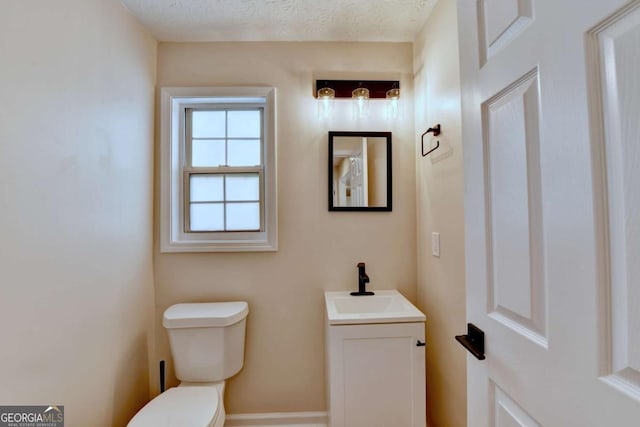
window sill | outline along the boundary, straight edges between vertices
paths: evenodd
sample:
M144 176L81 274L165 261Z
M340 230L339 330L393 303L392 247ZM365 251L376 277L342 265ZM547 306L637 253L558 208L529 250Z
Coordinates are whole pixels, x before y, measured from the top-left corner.
M245 241L240 241L236 242L232 241L189 241L183 242L168 242L160 246L160 253L194 253L217 252L277 252L277 243L273 243L265 241L258 241L249 243Z

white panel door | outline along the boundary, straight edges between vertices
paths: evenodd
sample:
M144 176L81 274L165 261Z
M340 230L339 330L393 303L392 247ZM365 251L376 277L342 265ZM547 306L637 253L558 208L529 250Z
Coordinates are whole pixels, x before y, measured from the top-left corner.
M640 426L640 0L458 0L464 146L467 319L485 332L485 361L468 354L468 426L500 426L617 427Z

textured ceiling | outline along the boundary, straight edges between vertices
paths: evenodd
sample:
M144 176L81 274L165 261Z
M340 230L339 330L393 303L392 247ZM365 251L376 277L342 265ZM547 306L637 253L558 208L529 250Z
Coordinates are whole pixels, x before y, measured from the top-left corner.
M436 0L120 0L160 41L395 41L412 41L424 23Z

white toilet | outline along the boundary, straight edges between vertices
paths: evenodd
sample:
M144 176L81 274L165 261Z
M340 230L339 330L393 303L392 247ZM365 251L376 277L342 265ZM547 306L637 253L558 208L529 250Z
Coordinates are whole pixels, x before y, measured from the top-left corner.
M243 365L246 322L248 307L247 302L224 302L220 303L190 303L173 305L164 312L163 325L168 331L176 376L181 382L178 387L170 388L143 407L129 423L127 427L223 427L225 419L225 413L223 401L225 380L239 372Z

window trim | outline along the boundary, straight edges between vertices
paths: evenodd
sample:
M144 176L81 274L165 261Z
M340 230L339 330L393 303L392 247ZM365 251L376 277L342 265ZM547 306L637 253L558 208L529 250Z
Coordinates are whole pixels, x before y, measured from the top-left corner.
M274 87L164 87L160 89L161 106L160 189L160 252L214 252L277 251L277 194L276 163L276 113L275 109L276 91ZM223 105L255 103L264 103L264 169L263 173L264 185L264 231L210 232L186 233L184 229L185 178L185 127L184 112L187 108L202 107L219 107Z

